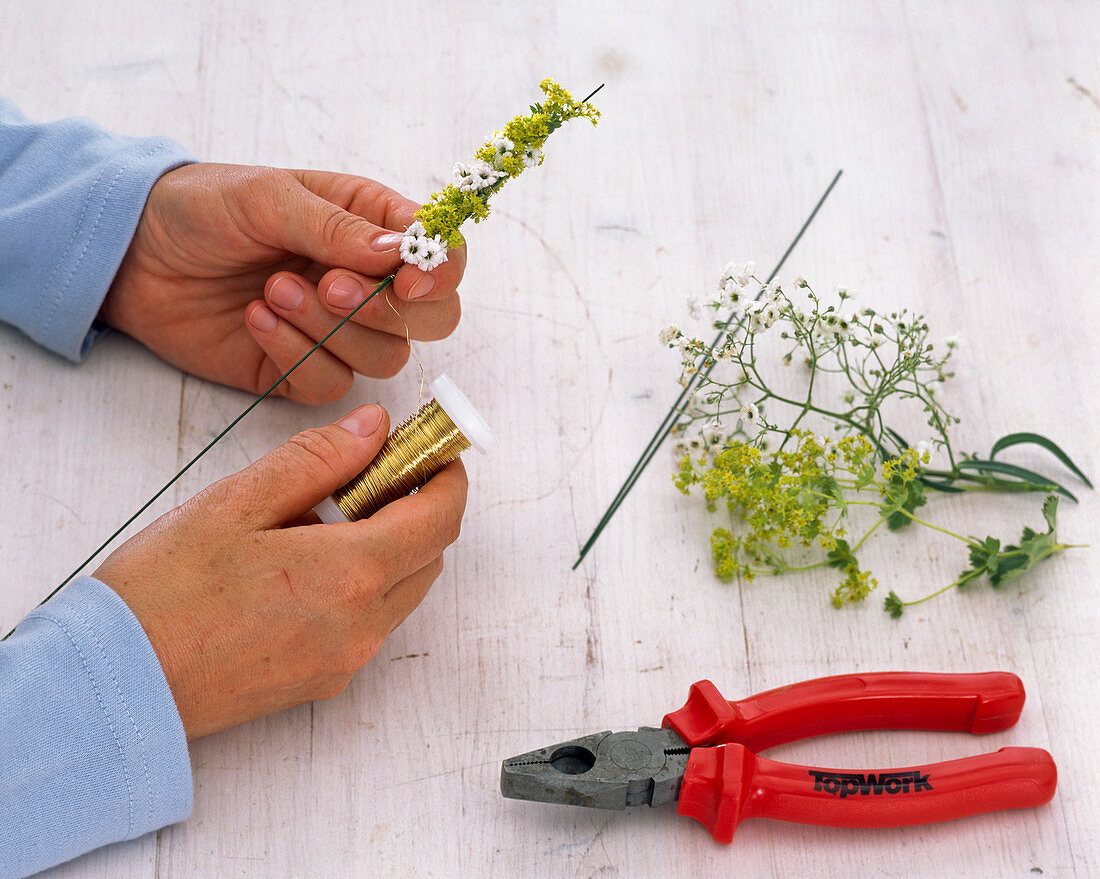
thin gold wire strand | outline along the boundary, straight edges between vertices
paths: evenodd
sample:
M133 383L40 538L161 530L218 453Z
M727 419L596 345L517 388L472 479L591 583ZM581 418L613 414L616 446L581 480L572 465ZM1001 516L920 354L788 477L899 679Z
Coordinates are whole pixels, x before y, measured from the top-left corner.
M333 495L333 499L344 514L352 521L369 517L390 502L406 496L424 485L436 473L470 447L470 443L435 400L431 400L404 422L390 435L374 460L361 473Z
M387 290L385 296L386 302L394 313L404 326L405 334L405 339L411 356L418 366L420 379L417 406L419 409L423 403L425 380L425 370L423 364L414 351L411 341L411 336L409 326L400 312L394 305L389 296L389 291Z

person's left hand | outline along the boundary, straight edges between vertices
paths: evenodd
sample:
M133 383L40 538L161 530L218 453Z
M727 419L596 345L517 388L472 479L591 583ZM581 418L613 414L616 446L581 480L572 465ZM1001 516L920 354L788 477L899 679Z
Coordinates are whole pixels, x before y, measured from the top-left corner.
M373 180L336 173L197 163L172 170L155 183L133 239L100 312L102 321L138 339L168 362L201 377L257 393L267 389L391 273L398 271L392 286L369 302L275 392L299 401L318 404L336 401L349 391L355 372L379 378L395 374L407 360L406 323L412 339L432 340L445 337L457 326L460 310L457 288L466 263L465 247L450 250L447 261L429 273L400 262L399 242L419 205Z

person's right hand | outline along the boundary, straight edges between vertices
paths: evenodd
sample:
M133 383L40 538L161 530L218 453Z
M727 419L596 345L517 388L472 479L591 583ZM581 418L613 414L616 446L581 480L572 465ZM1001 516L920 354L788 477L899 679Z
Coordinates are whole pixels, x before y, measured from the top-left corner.
M450 464L417 493L389 504L365 521L331 525L313 524L312 507L360 472L373 459L388 434L386 411L374 405L360 407L333 425L304 431L239 473L223 479L164 516L116 550L94 574L118 593L141 623L161 663L189 740L308 701L337 695L419 603L441 570L443 550L457 538L468 485L461 461Z

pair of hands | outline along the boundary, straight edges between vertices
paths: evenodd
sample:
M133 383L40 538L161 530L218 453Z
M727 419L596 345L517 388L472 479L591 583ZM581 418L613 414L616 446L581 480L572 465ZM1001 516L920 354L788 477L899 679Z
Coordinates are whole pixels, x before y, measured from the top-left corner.
M344 525L318 526L311 507L364 469L387 437L389 418L379 406L361 406L333 425L304 431L243 471L216 483L124 544L94 573L122 597L144 628L160 661L190 739L339 691L419 603L442 569L442 551L457 538L468 486L461 463L450 464L419 493L391 504L367 520ZM405 332L418 339L441 339L455 328L460 312L457 288L465 263L465 247L450 251L449 260L428 274L401 263L397 246L418 205L372 180L331 173L203 164L179 167L158 180L100 314L101 320L139 340L170 363L201 377L258 393L266 390L394 270L393 296L376 296L275 392L306 403L330 403L348 392L356 372L383 378L399 370L409 355Z

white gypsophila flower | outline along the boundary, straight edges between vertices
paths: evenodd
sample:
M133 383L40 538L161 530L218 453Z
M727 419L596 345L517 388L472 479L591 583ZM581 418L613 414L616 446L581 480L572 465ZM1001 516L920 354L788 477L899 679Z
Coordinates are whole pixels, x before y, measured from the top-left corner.
M472 167L464 163L456 162L453 167L453 173L457 187L462 191L474 191L478 188Z
M433 269L442 263L446 261L448 249L446 244L439 235L429 237L425 237L424 240L422 261L419 267L424 270L428 270Z
M836 294L839 299L843 300L851 298L853 294L849 289L839 284L836 288Z
M700 416L706 413L705 399L703 394L697 389L689 397L684 406L684 412L690 415Z
M672 450L674 455L679 458L688 453L689 449L687 441L683 439L677 439L672 446Z
M754 269L754 262L750 261L744 264L740 264L732 262L728 263L723 270L719 280L719 288L724 287L727 281L733 280L742 287L747 285L751 279Z
M671 347L676 340L682 337L682 332L677 326L673 324L661 330L658 337L661 344Z
M524 148L521 160L524 169L528 169L536 166L542 163L543 159L543 154L541 149L532 145L527 145Z
M797 275L793 281L795 288L802 288L808 286L805 277L801 275Z
M936 448L934 442L929 440L920 440L915 447L919 461L926 466L931 464Z
M470 164L456 163L454 167L454 173L458 187L461 191L477 191L493 185L506 175L492 164L480 160L476 160Z
M708 446L713 446L722 445L725 441L727 432L724 426L720 421L704 428L703 433L704 439Z
M490 145L494 151L494 158L493 163L495 168L500 169L502 162L504 158L511 155L514 148L514 143L500 132L496 132L490 141Z
M901 347L900 351L902 358L907 360L913 357L914 353L912 349L907 345Z
M688 311L691 318L695 320L701 320L706 316L704 310L704 304L698 296L692 296L687 301Z
M749 301L746 288L742 285L738 283L736 279L730 278L722 285L719 297L719 302L720 306L734 310L739 313L743 310L745 304Z
M957 334L952 334L944 338L944 343L947 348L951 350L959 348L962 344L962 338Z
M872 348L878 348L885 344L888 340L886 336L879 329L875 329L870 334L867 341L868 345Z
M424 257L423 252L427 239L425 227L419 222L414 222L406 231L402 239L400 247L400 254L403 261L407 263L419 266Z
M838 339L848 339L851 333L851 324L846 318L838 317L832 331Z
M781 304L777 301L773 301L766 303L762 310L763 315L766 323L769 328L781 317L782 311Z
M778 284L774 282L762 287L761 301L766 304L778 302L781 290Z
M749 425L755 425L760 420L760 411L757 405L751 402L747 402L741 406L738 412L738 417L739 421Z
M732 343L727 343L720 348L714 351L714 355L715 359L720 362L724 362L728 363L733 361L734 357L734 352L732 347Z

